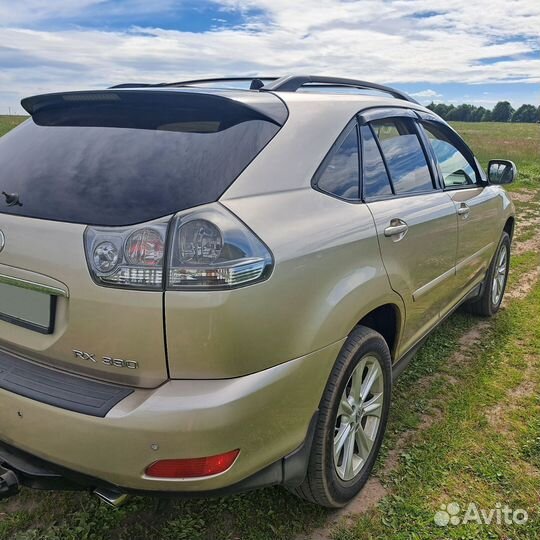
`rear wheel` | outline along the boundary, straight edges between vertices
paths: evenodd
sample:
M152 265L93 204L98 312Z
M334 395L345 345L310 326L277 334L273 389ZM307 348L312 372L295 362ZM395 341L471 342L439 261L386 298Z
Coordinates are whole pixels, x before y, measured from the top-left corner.
M511 243L508 233L503 232L499 245L487 273L486 278L481 296L476 300L465 305L467 311L480 316L489 317L493 316L499 309L503 299L508 277L510 258L510 249Z
M301 497L326 507L341 507L351 500L361 489L368 479L379 451L386 427L391 396L392 375L390 351L383 337L373 330L360 326L352 332L344 345L331 374L322 400L306 478L294 492Z

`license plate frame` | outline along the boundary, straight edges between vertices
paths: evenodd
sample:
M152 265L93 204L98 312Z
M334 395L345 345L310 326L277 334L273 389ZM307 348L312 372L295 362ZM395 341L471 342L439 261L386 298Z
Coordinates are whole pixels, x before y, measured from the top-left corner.
M33 297L45 305L41 306L42 310L48 309L48 321L44 324L42 324L34 318L30 317L21 317L17 316L13 313L6 313L0 306L0 320L4 321L17 326L43 334L51 334L54 332L56 316L57 296L40 291L33 290L13 284L10 284L0 281L1 287L10 287L10 292L15 293L16 290L25 291L21 293L21 298L25 295L30 298L34 295L46 296L46 298ZM48 300L48 308L47 306L47 298Z

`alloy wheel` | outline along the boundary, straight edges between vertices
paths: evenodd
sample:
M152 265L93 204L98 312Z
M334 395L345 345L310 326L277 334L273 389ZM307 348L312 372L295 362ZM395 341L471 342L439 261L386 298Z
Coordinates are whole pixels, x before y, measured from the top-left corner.
M508 255L506 246L503 245L498 255L495 271L492 283L492 302L494 306L497 306L501 301L504 290L507 272L508 262Z
M384 400L384 385L383 372L378 358L372 355L366 355L358 363L351 374L341 397L336 419L333 448L334 452L334 467L339 478L344 481L349 481L356 477L367 461L379 431Z

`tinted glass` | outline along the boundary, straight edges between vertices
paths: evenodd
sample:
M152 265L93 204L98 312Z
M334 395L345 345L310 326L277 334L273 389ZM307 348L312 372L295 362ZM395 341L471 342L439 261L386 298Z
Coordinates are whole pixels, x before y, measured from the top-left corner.
M443 130L431 125L424 125L425 130L435 153L442 173L445 187L468 185L472 185L476 184L476 175L472 166L460 151L454 145L444 133Z
M363 173L362 177L364 197L371 198L392 195L392 192L387 173L380 151L369 126L362 126L361 131L363 167Z
M0 199L0 212L46 219L98 225L126 225L150 220L188 208L217 200L249 163L279 130L278 126L250 108L231 100L207 95L164 93L158 96L141 92L127 99L125 94L118 92L121 97L117 101L95 102L68 102L38 111L31 119L0 139L0 191L18 194L22 205L9 207Z
M358 137L356 125L332 152L329 158L323 165L322 171L319 173L317 183L318 187L323 190L345 199L359 199L359 170Z
M433 189L433 184L424 153L411 121L399 119L400 120L384 120L373 122L372 126L380 142L381 148L384 155L396 194L402 194L427 191Z

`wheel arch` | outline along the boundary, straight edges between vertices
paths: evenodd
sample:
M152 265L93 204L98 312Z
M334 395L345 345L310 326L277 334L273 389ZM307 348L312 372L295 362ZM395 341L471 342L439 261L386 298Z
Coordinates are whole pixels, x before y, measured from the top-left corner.
M376 331L382 335L389 347L393 363L396 359L400 334L403 322L403 317L400 307L394 303L385 303L371 310L367 313L357 322L355 326L364 326Z
M509 216L511 217L508 217L503 228L503 231L507 232L511 241L513 238L514 231L515 225L515 220L514 216Z

